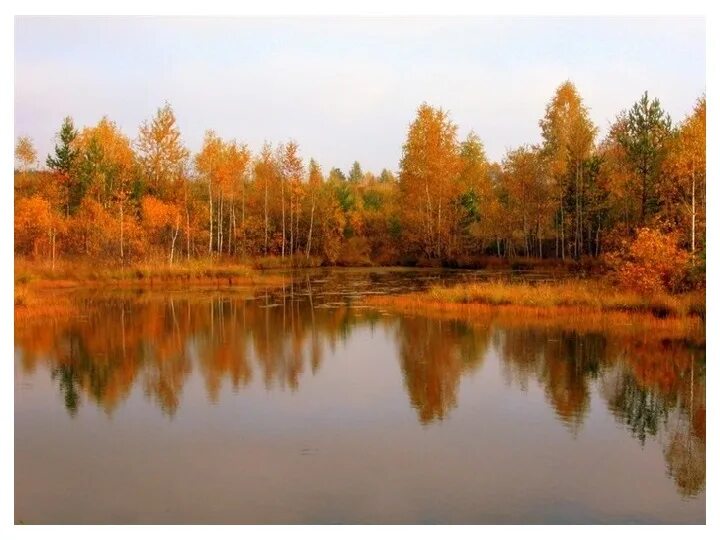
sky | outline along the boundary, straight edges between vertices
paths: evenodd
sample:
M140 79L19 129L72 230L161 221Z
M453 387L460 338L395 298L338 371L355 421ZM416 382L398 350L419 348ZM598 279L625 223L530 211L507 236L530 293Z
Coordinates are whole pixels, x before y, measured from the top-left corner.
M494 17L374 18L180 18L16 17L15 22L15 136L31 136L43 163L64 117L70 115L78 127L93 125L105 114L134 140L140 124L167 101L173 106L185 144L193 151L199 150L206 129L247 144L256 152L266 140L274 144L292 139L298 142L304 159L315 158L327 172L333 165L347 171L356 159L365 170L398 169L402 145L419 104L425 102L448 110L463 139L471 129L483 140L489 159L500 160L508 149L541 141L538 123L556 88L565 80L573 80L602 136L619 112L630 107L645 90L658 99L674 121L681 121L705 89L705 21L701 18L501 18Z

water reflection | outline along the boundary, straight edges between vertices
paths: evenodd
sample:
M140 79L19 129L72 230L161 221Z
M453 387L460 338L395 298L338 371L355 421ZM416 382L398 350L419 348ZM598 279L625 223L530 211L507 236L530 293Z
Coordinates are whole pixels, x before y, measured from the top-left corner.
M546 329L524 329L512 328L496 334L495 341L500 350L507 378L511 384L518 384L522 389L527 389L530 381L538 381L544 388L547 400L561 421L574 431L581 425L589 408L590 398L590 383L599 376L601 360L608 357L607 344L605 336L594 334L580 335L574 332L551 332Z
M539 386L558 420L574 435L581 429L598 397L613 417L643 446L650 437L662 442L668 472L684 498L702 493L705 483L705 352L682 343L530 326L505 326L491 320L479 323L390 314L356 305L334 284L308 278L276 290L163 294L150 292L116 294L111 298L84 298L80 311L84 316L48 321L28 322L16 327L16 342L22 371L31 373L40 365L47 366L70 415L76 415L84 403L94 403L111 415L137 386L171 419L182 405L183 388L192 376L201 376L209 401L220 401L224 383L237 391L258 380L269 390L299 392L304 379L322 371L324 351L332 351L360 328L381 329L394 342L408 400L421 424L428 425L445 421L460 404L459 388L464 375L478 373L491 356L498 359L509 389L522 392ZM358 284L341 282L347 290L357 290Z
M444 419L452 408L457 407L457 392L461 377L465 373L477 370L486 353L488 333L474 332L468 325L458 321L435 320L422 317L402 317L394 323L399 355L405 386L412 405L417 411L419 421L424 424Z

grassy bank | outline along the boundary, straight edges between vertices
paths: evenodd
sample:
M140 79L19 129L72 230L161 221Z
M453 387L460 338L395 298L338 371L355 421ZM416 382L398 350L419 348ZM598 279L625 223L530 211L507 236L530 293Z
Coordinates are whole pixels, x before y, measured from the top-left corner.
M152 280L171 281L216 279L249 280L259 279L263 275L247 263L235 263L205 259L182 261L173 264L151 261L134 263L123 266L117 264L96 262L91 260L69 261L56 261L54 267L47 261L36 262L24 259L15 259L15 283L23 284L40 281L67 282L91 282L148 281Z
M257 286L274 287L283 285L288 279L282 275L261 272L244 264L232 264L209 260L197 260L170 265L166 263L138 263L131 265L113 267L88 261L56 261L54 269L51 264L15 259L14 316L16 324L31 320L69 317L77 314L77 305L71 301L70 291L80 288L92 290L110 288L120 290L139 287L146 289L166 290L184 288L190 285L194 287L253 287Z
M630 291L622 291L600 280L586 280L575 279L549 283L512 282L498 281L477 282L447 287L434 287L425 292L393 296L382 296L373 298L372 303L397 307L426 307L447 311L462 311L468 306L521 309L550 312L559 309L581 311L604 311L646 313L658 318L679 317L696 317L704 319L705 309L705 298L703 292L693 292L680 295L671 295L663 293L647 296Z
M184 261L174 264L151 262L139 263L123 266L102 264L87 260L81 261L56 261L54 268L48 262L36 262L20 259L15 259L15 270L16 305L19 291L21 303L23 297L29 290L66 288L75 286L110 285L129 285L140 284L150 286L174 283L201 283L233 286L248 285L266 285L281 284L282 277L261 272L245 264L231 263L212 260L198 260Z
M469 324L483 326L498 325L504 328L522 327L547 328L580 333L595 332L624 337L643 343L678 340L704 347L705 339L704 311L705 307L704 293L697 292L674 296L662 294L647 298L632 292L617 291L608 284L593 280L569 280L564 282L531 284L527 283L485 282L449 287L433 287L427 292L369 297L366 303L391 312L425 316L440 319L461 320Z

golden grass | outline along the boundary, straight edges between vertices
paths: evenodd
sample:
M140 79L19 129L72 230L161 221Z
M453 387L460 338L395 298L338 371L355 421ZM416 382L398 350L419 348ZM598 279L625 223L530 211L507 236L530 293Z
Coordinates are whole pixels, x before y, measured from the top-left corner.
M198 260L184 261L171 265L166 262L159 263L155 262L137 263L128 266L96 264L91 261L57 261L54 269L46 262L35 262L22 259L15 259L15 285L32 284L34 288L57 288L111 284L120 286L141 283L153 286L165 283L200 283L235 286L252 285L271 285L282 284L283 279L277 275L265 274L256 270L245 264L237 264L211 260Z
M396 295L375 296L367 299L368 304L385 307L397 312L455 319L460 318L485 325L497 323L506 326L532 326L555 327L584 332L595 331L632 335L650 334L657 339L688 339L701 344L705 340L704 319L705 300L703 293L697 292L674 296L665 294L644 297L635 293L617 290L600 281L569 280L556 283L538 283L478 282L448 287L434 287L425 292Z
M649 312L659 317L697 315L703 315L705 303L704 294L698 291L679 295L673 295L662 293L646 296L630 291L622 290L600 280L583 280L576 279L557 282L541 282L537 283L497 281L477 282L449 287L434 287L425 293L405 296L408 301L454 304L479 304L493 306L511 305L542 308L573 307L602 311Z
M113 268L103 265L94 265L88 261L57 261L54 270L49 264L15 259L14 315L16 324L56 317L70 317L77 313L77 306L65 292L80 288L87 290L110 288L120 290L131 287L137 287L166 290L170 289L185 288L189 285L215 288L236 287L280 287L289 279L282 275L259 272L245 265L230 264L207 260L200 260L178 263L174 265L145 263Z

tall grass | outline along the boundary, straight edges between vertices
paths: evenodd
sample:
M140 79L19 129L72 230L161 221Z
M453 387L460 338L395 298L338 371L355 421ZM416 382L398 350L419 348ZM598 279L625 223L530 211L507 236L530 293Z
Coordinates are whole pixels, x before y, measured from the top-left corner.
M495 281L476 282L448 287L435 286L425 292L394 296L387 296L374 299L376 303L396 306L444 306L446 310L465 305L473 305L493 307L520 307L541 309L574 308L586 311L612 311L649 313L658 318L696 316L704 318L705 308L704 293L698 291L679 295L659 293L648 296L630 291L620 290L601 280L583 280L576 279L557 282L517 282Z
M205 281L224 282L230 285L253 284L269 284L278 278L275 276L264 275L248 265L208 259L181 261L171 265L165 261L161 262L154 261L136 262L125 266L101 264L90 260L56 261L54 268L46 261L39 262L16 258L15 263L15 286L31 284L37 286L42 284L55 287L69 286L81 283L109 283L160 282Z
M681 340L700 345L705 343L704 322L697 316L682 317L673 316L660 319L650 313L636 312L591 310L577 307L540 307L507 305L493 306L485 304L408 303L401 297L378 297L368 299L368 303L390 311L412 316L421 316L444 320L459 320L471 325L485 328L495 325L505 328L519 327L528 328L548 328L581 333L598 332L616 336L622 336L638 340Z
M632 291L622 290L600 280L581 280L575 279L557 282L513 282L497 281L477 282L449 287L434 287L422 296L432 302L456 304L484 304L494 306L508 305L538 307L578 307L598 310L650 312L659 317L672 316L682 316L704 314L704 293L694 292L681 295L672 295L665 293L656 293L652 295L643 295Z

